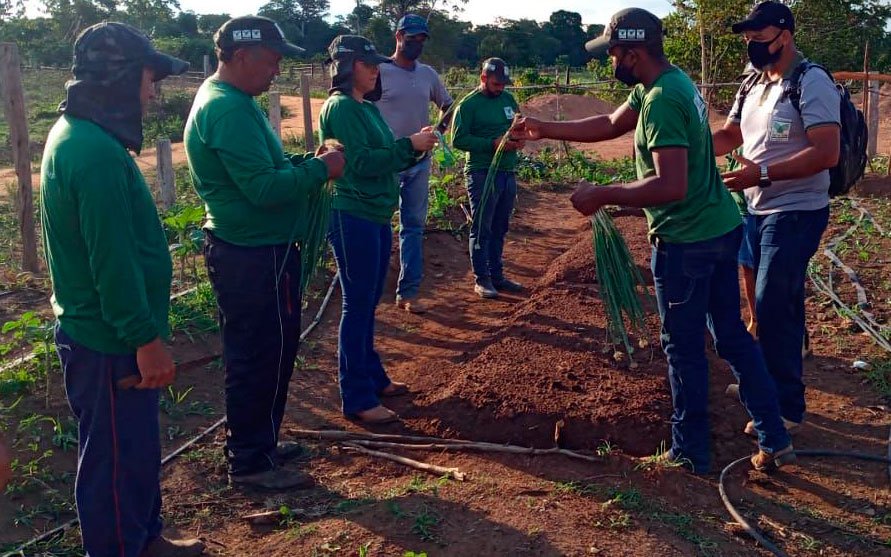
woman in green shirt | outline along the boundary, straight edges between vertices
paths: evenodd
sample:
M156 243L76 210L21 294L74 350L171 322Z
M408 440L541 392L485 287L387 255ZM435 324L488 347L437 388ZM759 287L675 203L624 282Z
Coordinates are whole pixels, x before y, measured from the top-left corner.
M344 175L335 182L332 219L329 234L339 272L343 300L339 336L339 381L344 415L365 423L386 423L398 420L395 413L381 404L379 397L396 395L408 391L405 384L391 382L374 347L375 309L381 297L389 261L392 241L390 222L398 202L399 192L395 174L414 165L424 152L431 150L436 142L436 135L428 127L407 138L396 140L372 101L380 93L378 65L392 60L378 54L373 44L361 36L343 35L334 39L329 48L333 89L320 114L322 140L335 140L343 147L346 164Z

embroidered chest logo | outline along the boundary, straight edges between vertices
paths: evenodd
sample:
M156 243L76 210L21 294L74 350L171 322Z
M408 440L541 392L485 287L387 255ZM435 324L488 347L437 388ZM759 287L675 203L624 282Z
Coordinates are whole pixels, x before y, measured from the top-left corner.
M504 106L504 111L505 115L508 120L513 120L515 114L513 108L509 106Z
M769 140L775 142L788 142L790 138L792 124L791 120L774 117L771 122L769 132Z

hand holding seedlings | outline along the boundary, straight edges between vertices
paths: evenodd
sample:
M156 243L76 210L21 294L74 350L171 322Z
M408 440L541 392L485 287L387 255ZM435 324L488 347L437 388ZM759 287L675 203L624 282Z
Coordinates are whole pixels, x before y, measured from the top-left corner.
M424 152L432 150L436 146L437 140L436 134L432 131L432 128L428 127L410 136L411 143L415 151L420 151Z
M175 365L170 354L159 337L137 349L137 364L141 377L140 382L134 386L138 389L152 389L165 387L173 382L175 375Z
M514 127L515 136L520 137L526 140L533 141L539 140L543 138L542 127L542 122L536 118L523 116L517 121Z
M345 164L345 158L343 152L336 150L330 150L319 157L327 166L329 180L336 180L343 176Z
M573 207L582 214L586 216L590 216L607 203L605 196L606 191L600 187L585 181L580 181L570 198Z

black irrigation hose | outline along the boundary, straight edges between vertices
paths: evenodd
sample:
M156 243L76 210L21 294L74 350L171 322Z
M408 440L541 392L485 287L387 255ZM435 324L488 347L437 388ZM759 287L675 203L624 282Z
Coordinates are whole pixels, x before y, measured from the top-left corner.
M734 506L727 495L725 487L725 481L730 471L739 465L750 460L751 456L746 456L731 463L722 470L719 480L719 493L725 507L736 522L753 538L765 548L778 557L789 557L786 553L763 535L760 530L751 525ZM891 476L891 437L889 437L889 451L887 457L861 453L819 449L813 450L795 450L796 457L842 457L868 461L885 463L889 465L889 476Z
M6 553L1 557L25 556L25 549L35 544L62 533L78 524L78 517L64 523L25 542L13 551ZM224 424L227 418L223 417L168 455L161 460L162 467L173 460L192 446ZM301 342L318 325L332 295L334 289L339 280L339 274L335 273L325 297L314 319L300 337ZM189 293L195 289L191 289L174 296L179 296Z

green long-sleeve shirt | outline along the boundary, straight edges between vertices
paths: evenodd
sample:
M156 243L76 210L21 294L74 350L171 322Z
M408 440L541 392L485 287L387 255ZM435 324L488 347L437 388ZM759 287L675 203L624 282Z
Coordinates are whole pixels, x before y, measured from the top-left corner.
M375 105L367 101L361 103L350 96L337 92L329 97L323 106L320 117L321 140L334 139L343 144L346 163L344 176L335 182L334 208L368 220L382 224L389 222L398 204L399 190L395 174L413 165L418 154L414 150L409 138L394 140L394 136Z
M489 97L478 89L467 96L459 105L454 116L454 129L453 146L457 149L468 152L469 156L465 168L465 172L486 171L490 168L495 152L495 140L500 139L510 127L515 114L519 111L518 104L512 95L506 91L495 97ZM503 151L497 170L514 171L516 168L518 156L516 151Z
M204 82L197 93L185 129L185 146L194 187L206 206L207 220L204 227L226 242L243 246L256 246L282 244L301 240L305 237L310 196L327 182L327 169L325 163L309 155L286 155L267 119L253 98L230 84L211 78Z
M126 149L102 128L85 120L62 115L50 131L44 151L41 172L41 218L46 256L53 286L52 307L63 331L80 344L100 353L127 354L158 337L168 335L168 315L172 265L165 236L150 192L141 173Z

